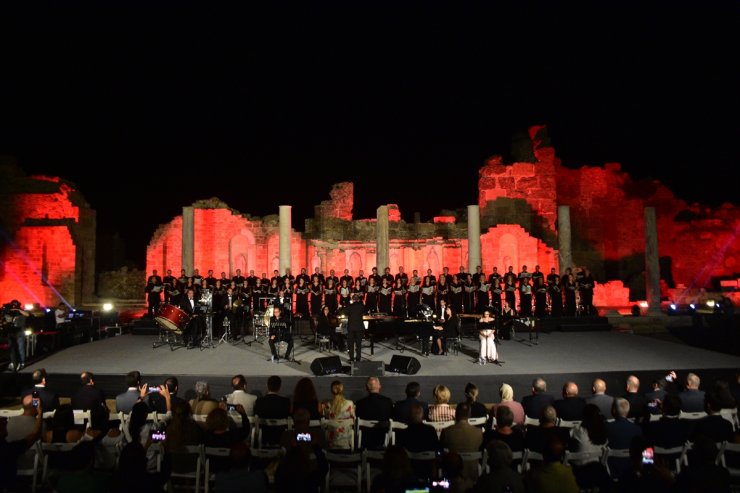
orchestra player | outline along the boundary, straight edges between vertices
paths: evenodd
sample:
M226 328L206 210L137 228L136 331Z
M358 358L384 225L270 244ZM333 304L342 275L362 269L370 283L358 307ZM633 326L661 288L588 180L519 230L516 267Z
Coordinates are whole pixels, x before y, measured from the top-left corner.
M293 341L288 319L282 315L282 307L276 304L273 308L273 314L270 319L269 330L269 345L272 355L269 361L279 362L279 356L277 351L276 344L280 342L286 342L287 346L284 358L289 360L293 346Z

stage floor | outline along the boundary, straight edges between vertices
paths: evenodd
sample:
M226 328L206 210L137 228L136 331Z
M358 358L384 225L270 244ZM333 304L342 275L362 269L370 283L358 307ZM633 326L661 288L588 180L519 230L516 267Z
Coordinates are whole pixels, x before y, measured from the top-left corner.
M385 374L382 379L384 392L396 400L403 398L405 384L412 379L422 384L424 398L431 400L431 389L441 382L453 390L453 403L461 400L466 382L474 382L479 386L481 402L497 402L499 385L504 382L513 385L517 399L529 392L533 376L543 376L549 381L549 392L558 395L562 384L569 379L579 384L582 395L590 393L591 380L597 376L607 380L609 394L623 394L625 376L634 373L640 377L645 391L649 390L649 383L671 369L676 370L681 378L689 371L696 371L707 385L716 378L732 379L740 365L739 357L645 336L611 331L589 332L553 332L540 334L538 344L531 344L527 334L518 334L514 339L504 341L498 348L502 365L477 365L478 342L471 338L463 338L463 350L457 355L421 357L416 342L402 353L397 350L393 338L376 344L372 356L368 347L363 348L363 358L388 364L395 353L417 358L422 366L416 375ZM3 371L2 380L14 378L14 393L30 385L30 373L37 368L44 367L50 376L51 385L62 395L70 395L79 385L79 374L83 369L94 372L97 382L109 397L125 390L124 375L131 370L139 370L148 382L161 382L169 375L179 376L182 395L190 396L196 380L208 380L213 395L219 397L229 391L231 375L242 374L246 375L249 389L259 394L264 392L267 376L278 375L283 378L283 393L289 396L295 383L300 377L313 376L310 366L314 359L329 355L341 355L342 365L348 365L347 354L319 352L313 342L296 339L295 362L280 361L276 364L268 360L270 353L267 344L222 344L212 348L171 350L169 346L152 347L155 336L126 334L66 348L27 367L18 374ZM320 398L328 398L331 381L338 378L343 381L350 399L363 396L366 377L337 374L314 378Z

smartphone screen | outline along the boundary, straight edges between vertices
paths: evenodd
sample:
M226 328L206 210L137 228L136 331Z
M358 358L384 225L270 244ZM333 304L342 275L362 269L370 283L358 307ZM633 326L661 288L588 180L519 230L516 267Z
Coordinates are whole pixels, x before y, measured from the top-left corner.
M33 408L38 407L40 399L39 397L39 393L37 390L33 390L35 391L32 391L32 406L35 407Z
M157 393L159 392L159 388L155 386L149 386L148 389L148 393Z
M654 462L654 449L651 447L647 447L649 448L644 449L642 453L642 464L653 464Z
M164 430L158 430L152 429L150 432L150 437L153 443L154 442L160 442L165 440L166 438L166 434Z

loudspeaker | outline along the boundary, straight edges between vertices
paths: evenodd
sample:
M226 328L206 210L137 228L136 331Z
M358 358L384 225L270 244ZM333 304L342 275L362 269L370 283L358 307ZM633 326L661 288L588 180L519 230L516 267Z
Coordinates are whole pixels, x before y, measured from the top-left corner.
M409 356L393 355L390 363L387 367L387 372L402 373L412 375L417 373L420 368L420 363L418 359Z
M310 366L313 373L318 376L339 373L343 370L339 356L330 356L328 357L322 357L314 359Z
M351 372L351 376L384 376L384 365L382 361L357 361L352 363Z

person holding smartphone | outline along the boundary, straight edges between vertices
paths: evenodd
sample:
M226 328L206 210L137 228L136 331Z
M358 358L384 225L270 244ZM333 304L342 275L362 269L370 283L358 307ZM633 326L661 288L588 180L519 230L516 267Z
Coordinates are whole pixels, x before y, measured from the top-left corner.
M22 400L23 415L15 416L7 423L7 435L6 440L10 442L23 439L31 433L35 426L36 417L38 413L38 407L40 404L40 399L38 395L38 391L33 391L37 394L35 397L30 394L25 395Z

